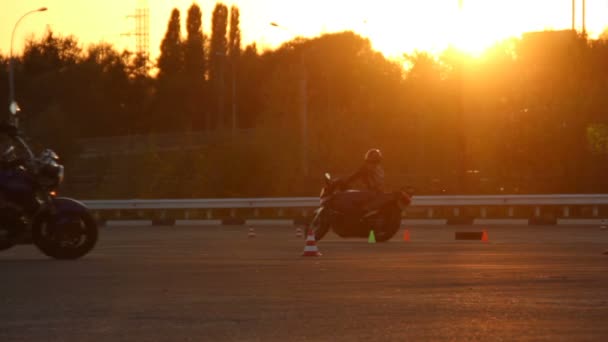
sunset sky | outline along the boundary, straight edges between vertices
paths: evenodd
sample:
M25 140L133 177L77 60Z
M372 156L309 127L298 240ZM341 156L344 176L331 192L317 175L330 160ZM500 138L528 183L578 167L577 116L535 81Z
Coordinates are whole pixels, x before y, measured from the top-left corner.
M241 9L241 27L244 45L255 41L261 47L273 47L298 35L310 37L326 32L352 30L370 38L374 47L389 56L397 56L415 49L439 52L451 43L477 54L485 47L502 38L519 35L524 31L571 28L571 0L464 0L464 10L458 11L458 0L376 0L372 1L332 0L235 0L223 2L228 6L235 4ZM126 18L139 6L146 3L150 10L150 52L154 58L158 55L160 42L165 32L171 9L175 7L180 9L184 23L187 9L194 1L188 0L0 0L0 53L7 55L9 51L11 32L20 16L30 10L44 6L50 9L46 12L33 14L24 19L19 26L15 37L14 46L16 53L22 49L25 39L33 34L39 36L49 27L60 34L74 34L82 44L103 41L114 43L117 47L134 49L136 40L120 35L134 30L134 20ZM587 0L587 29L594 38L608 26L608 0ZM210 34L211 14L216 1L202 0L197 2L202 8L205 34ZM582 0L578 0L577 25L581 25L581 6ZM273 21L281 24L285 29L273 27L268 24Z

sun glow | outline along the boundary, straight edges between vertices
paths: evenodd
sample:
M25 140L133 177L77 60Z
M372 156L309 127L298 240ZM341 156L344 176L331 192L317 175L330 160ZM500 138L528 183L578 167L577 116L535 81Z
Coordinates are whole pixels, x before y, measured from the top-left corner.
M524 32L571 28L571 0L537 0L532 2L521 0L428 0L422 2L404 1L375 19L374 23L362 33L370 38L375 47L386 54L394 56L405 51L422 50L439 53L451 46L474 56L479 56L490 47L507 38L520 37ZM597 37L608 24L608 3L601 4L587 0L587 31L592 39ZM580 0L576 11L577 30L582 30Z
M572 0L423 0L378 0L373 3L361 1L355 3L337 0L323 2L323 11L319 12L319 1L310 0L306 3L290 2L290 8L274 12L272 20L283 23L291 29L291 35L284 32L267 32L264 42L273 47L283 41L296 35L311 37L324 33L345 30L352 30L370 39L374 48L391 57L398 57L416 50L422 50L437 54L452 46L472 55L479 55L493 45L505 39L520 36L525 32L552 29L560 30L571 28L572 22ZM587 31L592 39L597 37L608 24L608 3L597 0L587 0ZM582 14L581 1L579 0L575 11L577 30L581 30Z
M510 3L505 1L500 2L494 1L463 0L462 5L456 11L449 44L463 51L472 55L477 56L496 43L507 38L520 36L524 32L532 30L540 29L542 28L535 24L535 19L530 20L522 9L520 4L515 1ZM544 11L547 17L551 17L551 7L546 7ZM528 6L528 11L534 11L533 6ZM546 29L550 26L543 26L542 29Z
M351 30L370 40L374 48L390 57L400 57L415 50L422 50L438 54L451 45L477 56L491 45L506 38L520 36L523 32L550 29L566 29L571 27L572 0L363 0L359 1L345 0L232 0L224 2L228 5L235 5L240 7L242 40L244 45L255 43L261 48L274 48L298 35L310 38L326 33ZM134 38L123 34L134 30L134 20L128 18L142 0L91 0L85 1L55 0L48 4L49 11L42 14L28 17L20 26L15 38L15 50L20 52L26 39L32 35L41 36L47 25L57 32L63 34L73 34L84 44L96 43L103 40L114 44L119 48L134 48ZM160 43L165 33L171 10L175 7L181 10L184 36L187 9L195 1L203 10L204 33L209 35L211 31L211 15L217 0L147 0L150 11L150 52L153 59L158 58ZM7 1L2 7L4 20L0 21L0 53L7 54L13 26L21 14L40 6L40 1L36 0ZM591 38L596 38L608 25L608 2L604 0L587 0L587 28ZM581 30L581 0L577 0L577 29ZM270 26L270 22L280 23L285 29L281 30Z

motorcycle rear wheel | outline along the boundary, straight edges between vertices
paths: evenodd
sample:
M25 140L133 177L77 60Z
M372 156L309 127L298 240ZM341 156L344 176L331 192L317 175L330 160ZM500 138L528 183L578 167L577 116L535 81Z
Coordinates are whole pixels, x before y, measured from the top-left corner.
M386 220L380 229L375 232L375 237L377 242L384 242L388 241L399 231L401 222L401 210L391 210L391 212Z
M2 238L0 238L0 251L4 251L9 249L15 246L17 244L9 240Z
M16 239L12 235L10 230L0 228L0 251L8 250L9 249L15 246L17 243Z

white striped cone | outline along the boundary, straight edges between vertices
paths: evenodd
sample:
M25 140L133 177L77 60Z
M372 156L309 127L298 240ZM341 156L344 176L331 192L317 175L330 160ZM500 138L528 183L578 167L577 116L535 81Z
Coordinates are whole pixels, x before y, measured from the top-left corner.
M316 247L316 242L313 231L312 229L308 229L308 233L304 250L302 256L319 256L323 255L319 252L317 245Z
M303 232L301 228L299 227L297 227L296 230L296 237L300 238L303 237Z
M256 234L253 228L249 228L248 237L249 238L255 238L256 236Z

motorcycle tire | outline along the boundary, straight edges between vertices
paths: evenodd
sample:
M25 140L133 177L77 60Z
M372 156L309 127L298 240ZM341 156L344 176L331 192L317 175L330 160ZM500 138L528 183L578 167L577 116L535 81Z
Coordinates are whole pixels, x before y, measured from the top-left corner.
M316 241L320 241L327 234L330 229L330 225L326 217L322 216L315 218L311 223L312 228L313 226L314 236Z
M385 242L390 240L399 231L401 222L401 210L394 210L390 215L386 222L382 226L382 228L375 233L375 237L377 242Z
M318 241L319 241L328 233L329 229L329 225L320 225L320 226L315 228L314 231L315 240Z
M4 239L0 239L0 251L4 251L9 249L15 246L17 244L9 240Z
M10 230L4 230L3 234L0 230L0 251L2 251L7 250L15 246L17 243L16 237L14 233L14 231L12 235Z
M50 223L50 217L46 216L36 222L32 231L34 243L42 253L49 257L61 260L74 260L82 257L91 251L96 244L98 237L98 229L96 221L87 213L74 213L72 217L65 217L55 218L55 222L62 220L68 220L70 222L62 225ZM74 229L79 232L78 236L68 236L74 240L68 241L66 234L74 233ZM76 223L79 226L75 227Z

